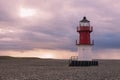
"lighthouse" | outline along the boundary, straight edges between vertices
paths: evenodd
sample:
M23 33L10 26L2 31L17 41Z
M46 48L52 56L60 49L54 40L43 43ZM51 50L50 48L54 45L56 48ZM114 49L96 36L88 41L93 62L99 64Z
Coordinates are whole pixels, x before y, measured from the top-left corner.
M79 25L77 28L78 36L79 34L79 38L80 39L76 40L77 49L79 50L77 50L78 56L73 56L71 57L69 66L97 66L98 65L98 61L93 60L92 58L93 52L92 54L92 49L94 44L94 40L91 39L91 33L93 32L93 28L90 24L90 21L86 19L88 18L84 17L82 18L84 19L80 20Z
M80 40L76 41L76 43L78 50L78 60L81 61L91 61L92 59L92 48L94 44L93 40L91 40L91 35L90 35L93 30L93 27L90 26L90 21L86 19L88 18L84 17L83 18L79 23L79 26L77 27L77 31L79 34L79 39Z

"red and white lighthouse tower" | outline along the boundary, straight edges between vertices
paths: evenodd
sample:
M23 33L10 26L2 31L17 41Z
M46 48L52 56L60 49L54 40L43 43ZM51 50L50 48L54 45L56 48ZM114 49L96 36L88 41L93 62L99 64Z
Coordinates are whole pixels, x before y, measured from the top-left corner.
M91 40L91 35L90 35L93 30L93 27L90 26L90 21L86 19L88 18L84 17L83 18L80 22L78 28L77 26L77 31L79 34L79 40L76 40L76 44L78 48L78 55L76 59L76 56L72 56L70 60L69 66L98 66L98 61L94 60L92 60L92 48L94 44L93 40Z
M76 44L78 48L78 60L81 61L91 61L92 59L92 52L91 54L92 48L94 43L93 40L91 42L91 37L90 33L93 31L93 27L90 26L90 21L86 19L88 18L84 17L83 18L80 22L78 28L77 26L77 31L79 34L79 40L76 41Z

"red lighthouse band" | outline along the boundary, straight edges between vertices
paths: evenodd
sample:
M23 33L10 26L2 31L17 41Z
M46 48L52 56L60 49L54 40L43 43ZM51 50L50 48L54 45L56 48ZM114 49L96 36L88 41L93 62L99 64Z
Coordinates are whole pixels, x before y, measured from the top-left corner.
M84 18L80 21L79 27L77 27L77 31L79 34L79 41L75 43L78 45L93 45L94 43L95 42L91 41L90 33L93 31L93 27L90 26L90 21L87 20L86 17L82 17Z

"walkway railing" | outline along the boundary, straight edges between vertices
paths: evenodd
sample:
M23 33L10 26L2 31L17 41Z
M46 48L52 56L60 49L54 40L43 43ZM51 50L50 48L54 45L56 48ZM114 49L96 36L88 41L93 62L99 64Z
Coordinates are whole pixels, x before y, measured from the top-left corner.
M71 58L69 60L69 64L73 61L78 61L78 56L71 56Z

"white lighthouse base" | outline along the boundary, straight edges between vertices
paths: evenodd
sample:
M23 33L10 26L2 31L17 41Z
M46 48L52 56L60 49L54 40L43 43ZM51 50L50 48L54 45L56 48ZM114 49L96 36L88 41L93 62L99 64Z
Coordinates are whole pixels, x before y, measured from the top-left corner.
M92 60L92 49L93 45L78 45L78 55L77 60L74 55L72 60L72 57L69 62L69 66L75 67L78 66L84 66L82 67L87 66L98 66L99 65L98 61L94 60Z
M94 46L90 45L78 45L78 61L92 61L92 47Z

